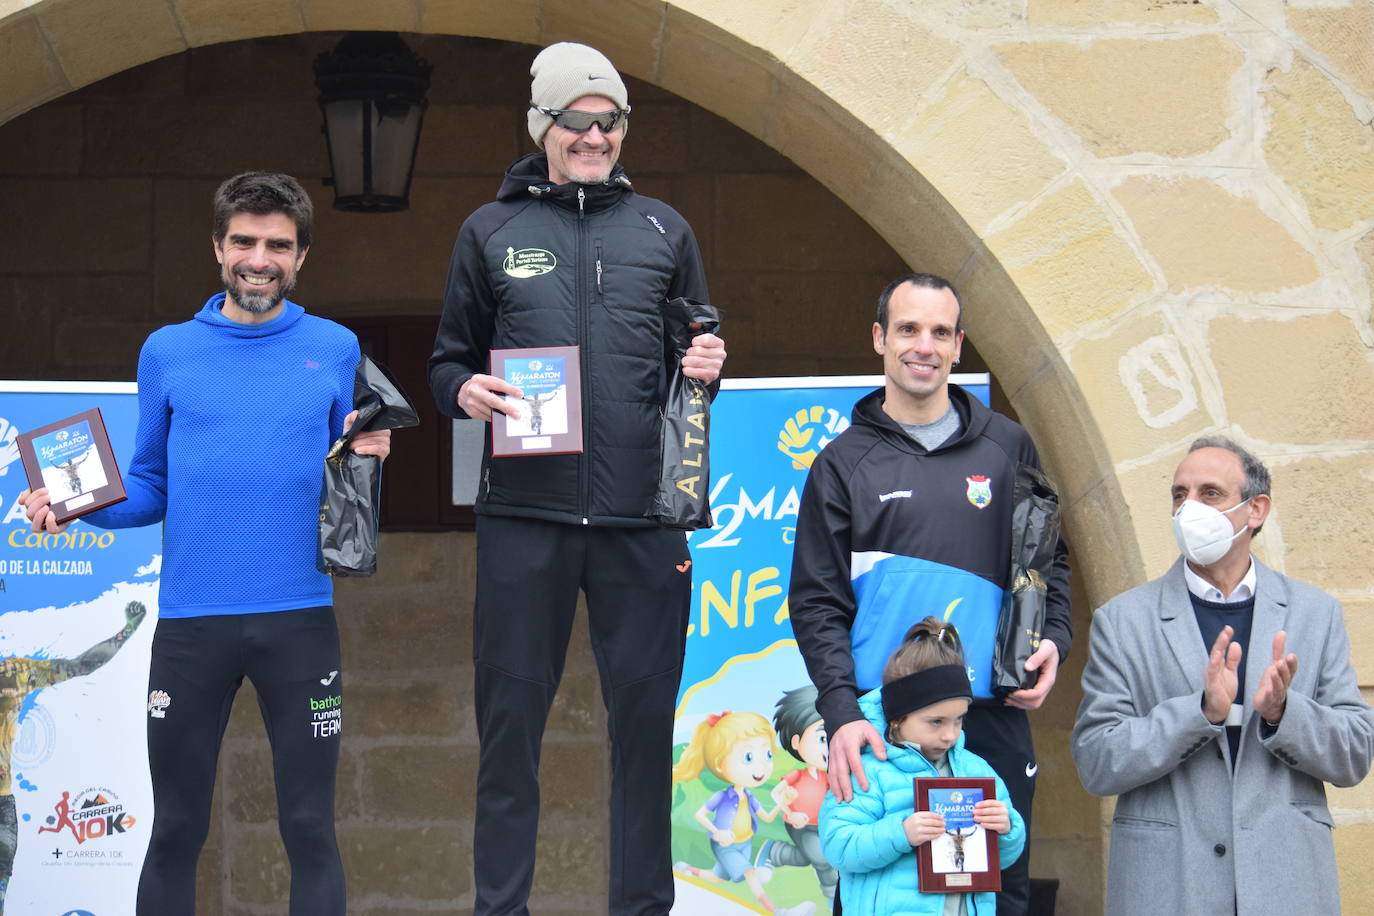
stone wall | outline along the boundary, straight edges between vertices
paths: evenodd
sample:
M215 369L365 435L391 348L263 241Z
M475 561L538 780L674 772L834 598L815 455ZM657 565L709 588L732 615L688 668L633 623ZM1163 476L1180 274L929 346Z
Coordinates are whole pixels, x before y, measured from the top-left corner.
M378 577L341 581L335 592L341 634L346 722L336 808L339 837L350 894L349 913L361 916L406 916L414 912L470 912L472 894L471 851L477 740L472 714L471 607L474 567L472 534L385 534ZM541 855L535 905L540 911L571 914L604 910L605 877L594 852L604 841L609 780L605 776L604 719L590 650L581 632L550 722L545 754L559 766L546 768L545 792L551 817ZM236 701L224 746L215 823L199 870L198 914L279 913L289 889L289 872L277 830L270 752L252 690L247 685Z

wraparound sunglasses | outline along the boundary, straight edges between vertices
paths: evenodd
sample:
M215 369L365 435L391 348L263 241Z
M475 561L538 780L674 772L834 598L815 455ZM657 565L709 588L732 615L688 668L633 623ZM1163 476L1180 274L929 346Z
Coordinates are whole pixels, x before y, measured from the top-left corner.
M599 127L602 133L610 133L616 130L623 121L627 122L631 110L628 104L625 108L601 112L589 112L574 110L562 110L531 104L530 107L551 118L561 128L578 133L583 133L590 129L594 124Z

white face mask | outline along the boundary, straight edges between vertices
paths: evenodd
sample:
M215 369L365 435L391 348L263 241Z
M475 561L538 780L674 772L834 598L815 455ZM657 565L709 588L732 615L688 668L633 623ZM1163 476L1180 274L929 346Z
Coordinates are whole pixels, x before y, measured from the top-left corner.
M1174 532L1180 551L1198 566L1210 566L1226 554L1234 540L1249 529L1245 527L1235 532L1231 522L1225 517L1251 500L1246 499L1229 509L1222 511L1192 499L1186 499L1172 517Z

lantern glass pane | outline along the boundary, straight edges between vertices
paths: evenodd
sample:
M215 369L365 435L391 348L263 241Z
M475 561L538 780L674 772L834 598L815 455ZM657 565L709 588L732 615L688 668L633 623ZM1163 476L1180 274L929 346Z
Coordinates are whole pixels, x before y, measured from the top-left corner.
M403 198L407 194L411 167L420 130L420 121L423 110L421 106L402 102L385 102L374 108L373 149L373 192L382 195Z
M371 103L355 99L334 100L324 105L325 120L328 133L331 164L335 185L335 193L339 198L364 194L363 155L363 111L366 104L369 108Z

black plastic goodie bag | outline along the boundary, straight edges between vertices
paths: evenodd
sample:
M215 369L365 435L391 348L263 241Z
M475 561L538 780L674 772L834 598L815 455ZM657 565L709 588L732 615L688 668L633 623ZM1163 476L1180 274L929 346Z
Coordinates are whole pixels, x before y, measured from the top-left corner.
M683 375L681 361L696 335L717 332L720 322L719 310L710 305L679 297L661 304L667 347L676 359L670 379L661 428L661 472L658 488L650 516L666 527L690 530L712 527L709 505L709 459L710 397L707 384Z
M1025 670L1025 663L1040 646L1046 613L1047 583L1052 571L1060 526L1060 507L1054 486L1042 472L1022 463L1017 470L1013 492L1010 570L999 619L991 675L991 690L1000 696L1016 690L1034 686L1039 672Z
M357 432L417 426L419 419L412 403L387 370L364 355L355 373L354 404L359 413L349 431L335 441L326 457L320 499L318 569L333 576L349 577L370 576L376 572L382 469L382 462L377 456L355 454L349 446Z

